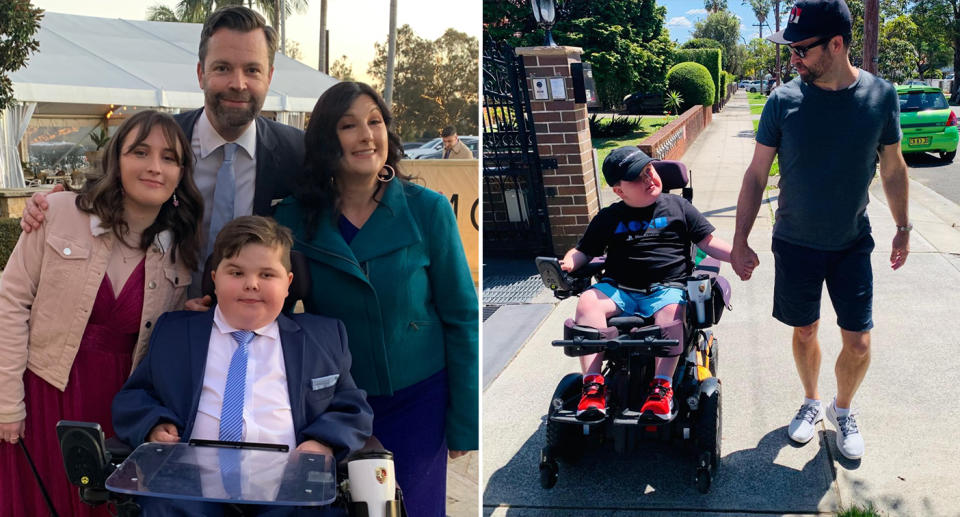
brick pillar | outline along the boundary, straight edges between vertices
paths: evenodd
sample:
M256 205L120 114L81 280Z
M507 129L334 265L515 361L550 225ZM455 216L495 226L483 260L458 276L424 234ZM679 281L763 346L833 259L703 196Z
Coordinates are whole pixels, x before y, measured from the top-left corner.
M581 62L582 48L560 46L556 47L528 47L514 49L524 61L540 159L556 159L557 169L543 169L543 175L549 219L555 253L561 255L576 244L592 218L599 211L599 200L594 174L591 141L586 104L575 104L570 64ZM565 100L545 100L536 100L532 80L534 78L548 78L563 77L566 93Z

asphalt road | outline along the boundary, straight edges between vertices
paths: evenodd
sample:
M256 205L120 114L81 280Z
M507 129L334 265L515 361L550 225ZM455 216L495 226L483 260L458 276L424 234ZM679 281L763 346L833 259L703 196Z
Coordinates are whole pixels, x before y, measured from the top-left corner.
M960 204L960 156L951 163L943 163L936 154L924 153L922 154L911 154L905 155L910 178L917 181L953 202Z

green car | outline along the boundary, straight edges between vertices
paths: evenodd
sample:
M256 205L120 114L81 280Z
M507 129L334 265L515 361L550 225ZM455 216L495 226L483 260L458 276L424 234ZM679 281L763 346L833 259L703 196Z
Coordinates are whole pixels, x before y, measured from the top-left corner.
M956 155L958 144L958 120L956 115L951 109L941 90L937 87L914 85L896 86L900 105L900 123L903 134L901 145L903 153L938 152L941 159L948 162L952 161Z

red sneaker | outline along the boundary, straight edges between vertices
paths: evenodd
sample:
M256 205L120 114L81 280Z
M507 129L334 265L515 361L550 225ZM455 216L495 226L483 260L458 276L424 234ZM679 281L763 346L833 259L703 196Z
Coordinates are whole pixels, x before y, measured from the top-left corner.
M641 414L650 411L656 416L664 420L670 420L673 407L673 391L670 382L662 379L656 379L651 383L652 389L641 409Z
M577 409L577 418L583 420L598 420L603 418L606 414L605 387L603 376L598 374L584 375L582 396Z

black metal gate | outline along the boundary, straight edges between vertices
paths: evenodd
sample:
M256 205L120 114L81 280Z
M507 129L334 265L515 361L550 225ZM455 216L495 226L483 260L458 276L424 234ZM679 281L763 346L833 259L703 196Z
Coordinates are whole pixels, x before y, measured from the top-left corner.
M528 255L547 253L553 254L551 233L547 213L542 174L528 91L525 84L525 71L522 58L515 55L513 48L506 44L487 41L484 46L483 65L483 235L485 255L523 254Z

